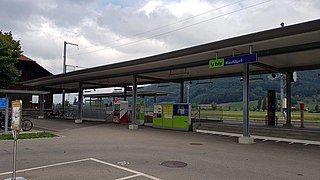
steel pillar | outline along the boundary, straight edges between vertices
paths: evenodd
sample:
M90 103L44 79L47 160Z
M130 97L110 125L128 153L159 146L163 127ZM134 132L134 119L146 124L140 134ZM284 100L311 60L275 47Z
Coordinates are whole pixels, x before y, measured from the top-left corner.
M291 127L292 126L291 121L291 85L293 72L292 71L288 71L290 72L287 72L286 77L286 124L283 125L289 127Z
M244 64L243 67L243 136L246 137L250 137L249 130L249 64Z
M244 64L243 67L243 136L239 137L238 142L241 144L250 144L254 143L254 140L251 136L250 138L249 127L249 64Z
M137 93L137 76L135 75L133 75L133 89L132 87L133 93L133 99L132 114L132 125L135 125L136 117L136 109Z
M125 86L124 89L124 101L128 100L127 99L127 86Z
M184 101L184 81L181 81L180 84L180 103L183 103Z
M83 86L82 82L79 82L78 95L78 105L77 120L76 118L75 123L82 123L83 105Z
M42 94L39 95L40 103L40 113L38 117L39 118L44 118L44 95Z

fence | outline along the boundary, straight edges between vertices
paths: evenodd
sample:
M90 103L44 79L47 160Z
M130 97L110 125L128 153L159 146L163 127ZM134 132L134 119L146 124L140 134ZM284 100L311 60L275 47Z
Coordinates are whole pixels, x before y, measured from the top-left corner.
M191 114L193 122L197 122L212 121L222 121L223 119L223 107L216 104L193 104L192 107L192 112Z

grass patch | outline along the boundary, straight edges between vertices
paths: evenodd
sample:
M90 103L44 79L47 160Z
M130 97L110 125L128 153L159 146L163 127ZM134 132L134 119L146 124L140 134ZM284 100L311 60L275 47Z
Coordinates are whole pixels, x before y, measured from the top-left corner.
M41 138L58 137L58 136L51 133L45 132L36 132L34 133L30 132L32 133L27 133L19 134L18 139L28 139ZM12 134L0 134L0 140L9 140L13 139L13 138Z
M242 110L240 111L223 111L223 118L234 118L241 119L243 116L243 112ZM310 113L305 111L304 113L304 117L305 121L315 122L320 121L320 113ZM250 118L252 118L264 120L266 116L267 112L268 111L258 111L260 112L254 111L250 111L249 114ZM220 115L222 113L220 112L209 110L201 110L200 115L204 117L216 117ZM293 111L292 114L292 120L300 120L300 112L298 111ZM281 118L282 117L280 112L276 112L276 116L279 118Z

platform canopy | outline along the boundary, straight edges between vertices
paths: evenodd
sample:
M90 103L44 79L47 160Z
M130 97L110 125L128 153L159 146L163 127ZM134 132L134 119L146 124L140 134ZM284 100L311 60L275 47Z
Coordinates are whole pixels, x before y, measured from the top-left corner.
M23 94L27 94L31 95L29 94L41 95L50 94L50 91L43 91L27 90L18 90L4 89L0 89L0 94L5 94L3 95L8 94L8 95Z
M127 94L126 94L123 92L113 92L109 93L100 93L84 94L84 97L96 98L111 97L119 97L132 96L133 94L133 92L127 92ZM151 97L158 96L166 96L170 94L172 94L172 92L162 91L138 91L137 94L137 96L153 96Z
M178 82L192 80L216 78L238 76L242 76L243 68L242 64L216 68L208 68L209 60L217 58L228 57L249 54L250 45L252 48L252 53L256 53L258 58L257 62L250 64L250 74L257 74L275 72L283 72L305 70L316 69L320 69L320 20L315 20L307 22L245 35L178 50L153 56L112 64L61 74L46 77L23 82L22 85L65 89L70 92L77 91L80 81L84 89L108 87L124 87L132 84L133 80L133 75L136 75L138 84L148 84L166 82Z

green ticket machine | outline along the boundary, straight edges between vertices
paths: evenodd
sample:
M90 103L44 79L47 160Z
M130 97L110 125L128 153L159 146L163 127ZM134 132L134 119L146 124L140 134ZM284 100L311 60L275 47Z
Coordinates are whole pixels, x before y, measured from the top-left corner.
M182 130L189 131L191 128L191 104L185 103L164 103L162 104L154 104L153 126L155 128L173 129L178 130Z
M143 125L144 123L145 115L144 111L145 113L145 107L144 102L137 102L136 105L136 123L139 125Z

